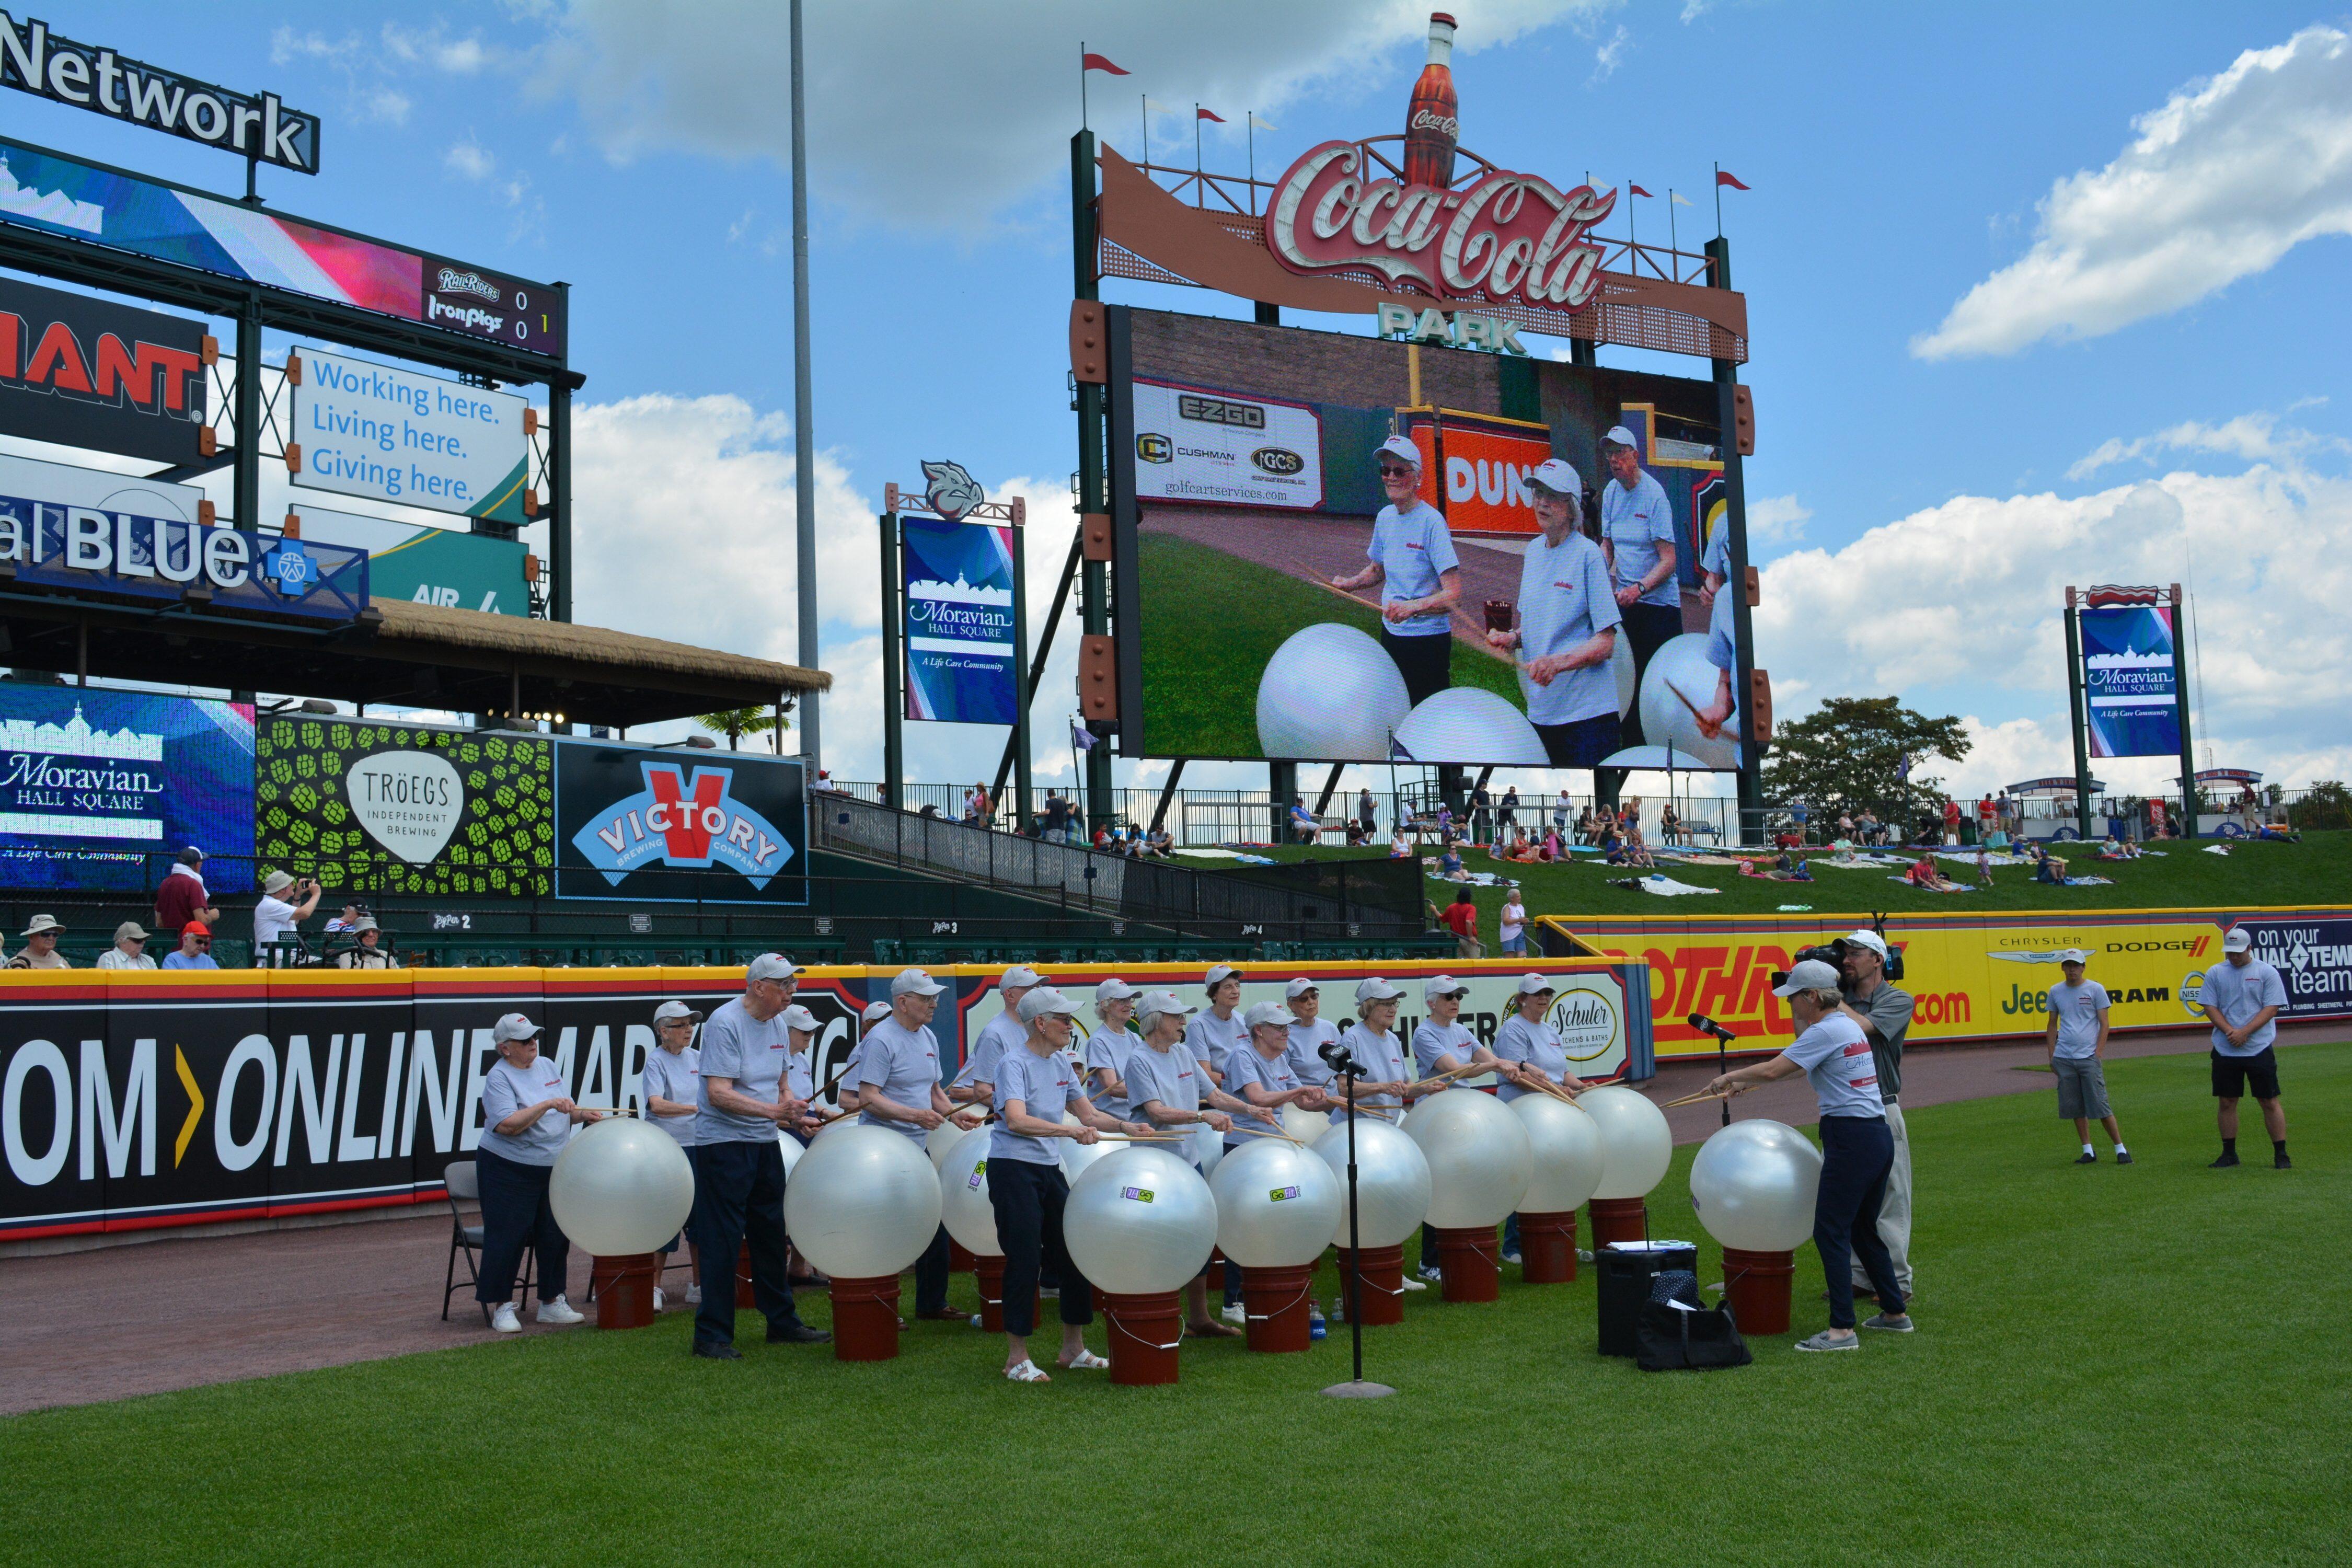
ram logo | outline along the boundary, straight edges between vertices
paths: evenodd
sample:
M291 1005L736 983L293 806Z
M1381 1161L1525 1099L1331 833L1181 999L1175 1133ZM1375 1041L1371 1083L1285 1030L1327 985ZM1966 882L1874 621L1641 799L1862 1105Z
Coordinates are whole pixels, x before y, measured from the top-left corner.
M1276 447L1265 447L1255 450L1250 460L1262 471L1273 476L1286 477L1297 475L1306 467L1305 460L1299 454Z
M1173 442L1165 435L1148 433L1139 435L1136 441L1137 454L1140 460L1150 463L1170 463L1173 461Z

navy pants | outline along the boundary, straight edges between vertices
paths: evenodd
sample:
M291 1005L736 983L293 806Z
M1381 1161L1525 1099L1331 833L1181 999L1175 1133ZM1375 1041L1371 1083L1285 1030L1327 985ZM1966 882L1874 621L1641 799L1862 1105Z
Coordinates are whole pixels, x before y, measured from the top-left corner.
M1639 603L1621 608L1624 633L1629 637L1638 677L1645 673L1650 661L1658 649L1683 631L1682 614L1679 605L1670 606ZM1622 744L1627 748L1645 743L1638 703L1622 720Z
M1621 722L1617 714L1612 712L1559 724L1535 724L1551 766L1581 768L1597 766L1604 758L1620 749Z
M798 1321L787 1275L783 1205L785 1176L781 1149L772 1137L753 1142L724 1142L700 1144L689 1152L696 1169L696 1194L688 1223L688 1234L698 1248L701 1300L694 1322L697 1344L724 1345L733 1343L738 1255L748 1241L751 1262L755 1302L772 1327Z
M1388 629L1385 621L1380 636L1381 646L1390 654L1406 682L1410 703L1416 705L1451 685L1450 664L1454 638L1444 629L1433 634L1400 636Z
M1818 1124L1825 1160L1817 1195L1813 1238L1823 1268L1830 1300L1830 1323L1832 1328L1850 1329L1855 1325L1852 1277L1853 1261L1858 1258L1878 1294L1881 1311L1887 1316L1901 1316L1906 1303L1888 1251L1878 1233L1877 1221L1894 1157L1893 1137L1884 1117L1823 1116Z
M918 1313L940 1311L946 1309L951 1261L950 1236L943 1225L937 1231L932 1241L915 1263Z
M552 1167L527 1164L480 1148L476 1153L483 1239L480 1270L477 1281L477 1300L488 1305L511 1300L518 1269L527 1247L536 1250L539 1298L545 1302L564 1293L570 1244L552 1215L547 1194Z
M988 1173L990 1196L1004 1261L1002 1315L1006 1333L1025 1338L1035 1330L1034 1309L1042 1266L1050 1265L1060 1282L1059 1316L1065 1325L1084 1325L1093 1321L1092 1286L1070 1260L1064 1242L1063 1215L1069 1184L1060 1166L1011 1159L991 1159Z

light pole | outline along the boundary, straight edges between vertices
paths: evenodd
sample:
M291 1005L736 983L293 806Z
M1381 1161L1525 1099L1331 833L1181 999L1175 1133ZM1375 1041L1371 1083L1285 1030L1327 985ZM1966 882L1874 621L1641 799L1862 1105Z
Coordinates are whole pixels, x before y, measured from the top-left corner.
M799 664L813 670L822 667L817 603L814 431L810 342L809 247L806 182L803 0L791 0L791 114L794 339L797 637ZM821 765L820 700L813 689L803 702L803 731L807 765L813 770Z

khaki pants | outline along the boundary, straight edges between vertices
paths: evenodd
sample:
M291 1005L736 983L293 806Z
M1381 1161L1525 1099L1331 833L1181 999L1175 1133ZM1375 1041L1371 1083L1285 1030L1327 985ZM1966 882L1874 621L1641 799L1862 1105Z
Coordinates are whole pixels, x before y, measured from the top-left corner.
M1900 1105L1890 1102L1885 1108L1887 1125L1894 1142L1894 1158L1877 1222L1877 1230L1890 1255L1898 1283L1907 1298L1914 1290L1912 1268L1907 1254L1912 1224L1913 1172L1906 1131ZM1856 1289L1874 1289L1856 1262L1853 1267Z
M1457 956L1466 959L1478 959L1484 956L1483 944L1479 939L1474 936L1464 936L1457 939Z

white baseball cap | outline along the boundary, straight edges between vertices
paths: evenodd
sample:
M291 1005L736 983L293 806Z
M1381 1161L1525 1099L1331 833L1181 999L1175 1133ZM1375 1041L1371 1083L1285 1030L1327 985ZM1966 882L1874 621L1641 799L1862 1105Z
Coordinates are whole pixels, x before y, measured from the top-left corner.
M1874 931L1864 929L1850 932L1843 940L1850 944L1863 946L1875 952L1885 961L1892 956L1886 941Z
M1556 992L1557 988L1549 978L1538 973L1530 972L1522 975L1517 984L1516 992L1521 996Z
M867 1004L861 1013L861 1023L870 1026L891 1016L892 1005L887 1000L877 1000Z
M1253 1029L1261 1026L1273 1025L1286 1028L1294 1020L1291 1015L1279 1004L1270 1001L1262 1001L1252 1005L1244 1015L1244 1026Z
M789 959L779 953L771 952L758 956L747 969L747 981L778 981L794 978L799 970Z
M1381 977L1373 976L1360 982L1355 993L1358 1003L1393 1000L1401 997L1405 994L1402 988L1392 985Z
M1234 965L1220 963L1211 967L1204 975L1204 984L1212 990L1228 979L1237 978L1241 973Z
M1142 993L1118 977L1112 977L1100 982L1095 991L1095 998L1097 1003L1139 997Z
M902 995L912 994L929 997L941 994L945 988L919 968L908 968L900 972L890 983L890 995L893 1000Z
M1538 487L1562 496L1580 498L1583 488L1580 474L1566 460L1555 458L1546 461L1528 472L1525 479L1526 487L1532 488Z
M1286 988L1286 998L1294 1001L1308 992L1319 992L1319 983L1311 978L1301 976L1290 980Z
M2251 931L2243 927L2234 927L2224 933L2221 945L2223 952L2250 952L2252 945Z
M1007 969L1001 977L1000 984L1003 989L1031 987L1044 984L1044 979L1035 969L1027 965L1016 964Z
M804 1005L794 1004L785 1008L779 1016L788 1028L814 1033L821 1026L814 1015Z
M534 1038L541 1032L541 1026L520 1013L511 1013L499 1017L494 1027L494 1040L498 1045Z
M653 1017L656 1024L679 1020L698 1022L704 1018L704 1014L688 1006L681 1001L673 1000L665 1002L656 1008Z
M1611 443L1638 450L1640 444L1638 439L1629 428L1621 425L1612 426L1602 438L1603 443Z
M1799 963L1789 973L1787 984L1774 988L1772 993L1775 996L1786 998L1802 991L1840 988L1842 978L1837 970L1826 963L1817 960L1808 960Z
M1442 974L1429 978L1424 986L1424 999L1433 1000L1442 996L1454 996L1466 994L1467 988L1465 984L1449 975Z
M1076 1008L1059 989L1041 984L1031 990L1017 1003L1016 1013L1021 1022L1027 1023L1049 1014L1067 1016L1075 1014Z
M2086 964L2089 956L2088 952L2080 948L2072 948L2059 952L2057 955L2058 961L2063 965L2067 964L2081 965Z
M1375 458L1383 454L1397 458L1416 469L1423 466L1423 458L1419 447L1408 438L1400 434L1385 439L1376 450Z
M1147 1014L1158 1013L1188 1016L1199 1010L1197 1006L1181 1001L1171 990L1155 989L1143 993L1139 1005L1139 1011Z

